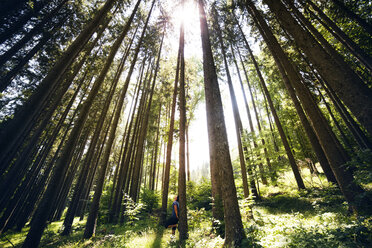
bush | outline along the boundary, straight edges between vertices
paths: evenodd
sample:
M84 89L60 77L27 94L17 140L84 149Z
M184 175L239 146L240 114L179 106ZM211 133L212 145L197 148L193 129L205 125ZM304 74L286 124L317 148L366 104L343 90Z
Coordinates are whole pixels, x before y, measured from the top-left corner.
M125 199L124 197L125 204L124 202L125 208L124 215L129 225L133 224L136 220L139 220L138 216L141 212L141 210L145 207L143 203L137 203L132 200L129 196L130 195L125 194Z
M350 161L346 164L346 167L354 170L354 176L356 183L361 184L367 184L372 183L372 151L367 149L362 151L357 152L357 155Z
M211 210L212 206L211 205L211 198L212 194L210 181L206 180L208 179L202 178L201 182L197 185L196 183L191 181L187 183L187 203L189 208L192 209L200 209L204 208L206 211Z
M147 212L152 213L153 209L159 208L158 207L159 205L159 201L160 197L157 192L154 191L149 189L143 188L142 187L141 196L141 201L144 205L144 210Z

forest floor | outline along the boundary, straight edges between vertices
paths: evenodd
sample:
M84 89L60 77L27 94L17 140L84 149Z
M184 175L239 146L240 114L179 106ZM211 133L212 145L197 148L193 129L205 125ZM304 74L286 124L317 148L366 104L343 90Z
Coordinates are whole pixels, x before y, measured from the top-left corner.
M243 247L356 247L372 247L372 216L367 214L356 217L349 214L344 200L338 189L329 186L315 187L300 192L291 187L274 187L261 188L263 199L249 208L248 202L240 201L243 224L248 238ZM75 220L73 232L69 237L60 236L62 221L50 223L44 233L40 247L125 247L134 248L146 247L150 248L169 247L222 247L224 241L211 226L211 212L203 209L188 210L189 238L182 246L178 241L178 230L175 236L171 236L171 230L158 226L157 210L153 213L141 213L137 219L123 225L102 224L97 227L96 235L87 241L82 239L85 221ZM0 247L20 247L28 231L28 226L19 233L9 231L1 237Z

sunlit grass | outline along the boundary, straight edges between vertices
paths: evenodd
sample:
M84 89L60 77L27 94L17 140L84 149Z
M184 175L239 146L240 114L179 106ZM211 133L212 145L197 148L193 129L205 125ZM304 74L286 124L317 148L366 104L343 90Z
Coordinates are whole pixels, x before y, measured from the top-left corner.
M247 237L248 247L326 247L372 247L372 216L360 216L356 217L349 214L345 200L337 188L328 184L323 174L312 178L307 168L301 170L307 189L299 191L296 185L291 171L284 172L278 179L277 186L260 186L262 201L251 204L253 217L250 216L244 201L240 201L243 224ZM118 224L108 224L98 223L96 235L90 239L86 240L82 239L86 221L80 221L76 218L73 227L73 232L68 238L59 235L63 221L54 222L48 225L41 241L40 247L61 247L65 248L86 247L92 248L105 247L151 248L170 247L201 247L205 248L222 247L224 240L212 226L211 212L203 209L188 209L189 239L181 245L179 239L177 230L175 237L171 235L171 229L165 229L158 225L158 217L156 213L143 213L139 215L139 219L130 223ZM20 247L28 231L28 226L19 233L8 231L1 239L0 247ZM241 196L243 192L238 192ZM10 242L4 238L9 238Z

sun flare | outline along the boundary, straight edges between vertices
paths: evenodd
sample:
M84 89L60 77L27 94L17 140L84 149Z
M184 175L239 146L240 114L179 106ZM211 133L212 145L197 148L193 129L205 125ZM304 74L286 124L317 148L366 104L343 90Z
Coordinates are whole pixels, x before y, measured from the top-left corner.
M182 21L184 22L185 28L191 27L197 25L198 25L198 17L199 19L198 11L197 7L194 1L185 1L183 8L181 4L178 5L171 14L172 22L175 27L179 27L180 26Z

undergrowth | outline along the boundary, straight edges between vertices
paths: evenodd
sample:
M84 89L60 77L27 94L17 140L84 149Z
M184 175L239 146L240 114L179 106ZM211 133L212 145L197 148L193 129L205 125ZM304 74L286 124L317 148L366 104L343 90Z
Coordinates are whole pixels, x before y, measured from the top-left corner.
M239 203L244 227L247 239L243 241L242 247L299 247L317 247L321 248L348 247L354 248L367 247L372 247L372 218L369 214L356 217L349 214L347 205L338 188L328 184L320 176L318 181L307 181L307 190L298 191L292 182L287 180L288 174L278 179L278 187L261 187L262 200L254 203L252 199L240 199ZM146 247L150 248L171 247L222 247L224 242L219 226L224 224L212 219L210 203L210 186L207 181L203 181L198 185L194 183L189 184L188 192L194 193L188 200L188 213L189 239L181 244L177 236L171 236L171 230L158 225L159 212L158 207L159 196L147 191L141 192L144 196L140 204L131 203L124 224L109 224L104 222L104 216L101 217L95 236L88 240L82 238L85 225L85 221L80 221L76 218L71 236L65 237L59 235L63 221L50 223L43 235L40 247L62 247L66 248L81 247L122 247L135 248ZM9 231L1 236L0 247L20 247L28 231L28 226L19 233ZM147 203L156 208L149 208ZM215 225L210 224L214 221ZM305 178L309 177L305 174Z

